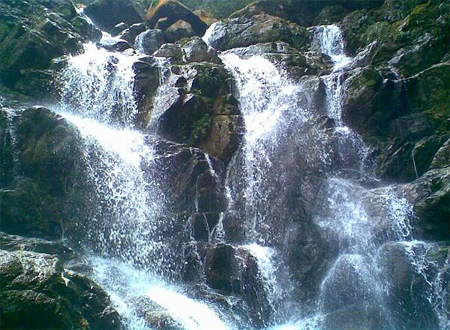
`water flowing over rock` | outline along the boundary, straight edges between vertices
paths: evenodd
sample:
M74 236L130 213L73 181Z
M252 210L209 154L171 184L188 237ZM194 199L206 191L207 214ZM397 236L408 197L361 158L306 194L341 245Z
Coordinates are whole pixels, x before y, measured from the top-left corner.
M183 1L97 0L82 10L60 0L27 0L25 6L37 15L39 37L57 44L57 52L46 57L45 65L20 62L0 70L11 75L0 89L0 271L1 327L128 329L225 330L448 329L450 325L449 175L448 94L448 43L441 30L448 26L448 3L437 1L408 0L401 4L393 1L258 1L209 27L185 5L208 7L208 1ZM32 107L37 102L17 94L36 68L58 101ZM10 22L36 27L8 2L0 6L7 9L8 28L0 21L0 49L18 42ZM137 7L150 4L148 20L143 25ZM58 33L63 30L73 33L75 49ZM231 3L217 1L216 6L242 7L249 2ZM104 30L100 41L94 23ZM37 311L45 317L35 321L32 315Z

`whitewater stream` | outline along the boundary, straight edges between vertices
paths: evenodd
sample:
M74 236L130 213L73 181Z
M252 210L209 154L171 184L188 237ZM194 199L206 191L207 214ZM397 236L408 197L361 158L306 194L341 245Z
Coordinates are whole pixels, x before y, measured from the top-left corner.
M375 188L367 188L366 182L374 179L368 157L369 149L358 135L343 123L341 106L345 85L345 72L352 69L352 59L346 56L341 31L336 25L315 27L314 47L316 51L330 56L334 66L329 74L320 78L326 87L325 115L333 120L336 126L326 132L313 127L318 115L308 97L312 92L307 80L292 82L281 66L262 55L247 56L240 48L221 53L220 57L234 79L235 90L245 122L245 133L242 144L228 166L225 181L229 208L221 216L213 241L228 242L224 221L233 215L241 219L244 239L233 245L248 252L255 258L263 288L261 302L270 306L260 311L263 320L260 328L276 330L320 329L331 322L329 316L338 310L347 309L350 325L352 312L366 310L380 319L379 329L400 329L387 301L393 289L385 276L385 252L394 247L405 252L418 277L423 278L426 307L435 313L440 329L447 329L450 325L443 301L447 298L442 287L443 271L430 278L425 271L435 266L425 258L432 244L414 240L411 235L410 220L412 216L412 206L391 187L376 182ZM164 179L165 168L160 166L154 144L156 136L142 133L133 128L138 109L134 94L134 63L139 59L138 55L109 52L92 44L85 44L85 53L70 58L61 78L62 102L56 110L77 128L83 140L83 161L86 165L92 205L88 213L89 221L80 221L78 242L84 249L86 262L92 269L91 277L110 294L114 306L122 317L125 328L131 330L152 329L149 318L160 320L164 328L190 330L255 329L245 316L195 294L195 288L184 283L180 274L180 266L183 262L179 242L167 236L178 220L171 217ZM307 164L319 164L311 170L319 179L316 203L323 203L309 220L317 235L334 247L327 253L328 262L322 266L322 276L315 285L315 292L305 305L296 300L297 284L288 259L289 239L303 228L294 218L301 212L291 197L290 179L298 177L300 160ZM154 104L165 103L171 92L161 79ZM216 176L211 160L207 155L212 174ZM227 304L234 305L234 297L227 297ZM337 143L327 143L330 134ZM214 24L206 34L213 34Z

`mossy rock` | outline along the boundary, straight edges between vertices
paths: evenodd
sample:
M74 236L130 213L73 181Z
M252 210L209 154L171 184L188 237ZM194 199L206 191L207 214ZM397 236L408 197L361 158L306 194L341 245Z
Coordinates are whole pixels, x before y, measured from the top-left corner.
M0 322L2 329L70 329L74 328L81 329L120 329L120 322L117 312L110 307L109 297L95 283L83 276L64 270L60 261L57 257L46 254L23 251L8 252L0 249L0 280L2 284L0 291L0 301L2 305L0 312Z

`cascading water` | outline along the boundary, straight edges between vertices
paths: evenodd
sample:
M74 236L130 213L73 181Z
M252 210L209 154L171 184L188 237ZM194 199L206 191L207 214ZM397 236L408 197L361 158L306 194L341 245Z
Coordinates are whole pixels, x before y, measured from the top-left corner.
M66 107L70 106L71 112L94 119L105 123L125 125L131 125L137 114L137 109L134 97L134 75L133 64L137 61L137 56L128 56L118 52L111 53L104 49L98 47L92 43L85 44L85 52L81 55L69 57L68 64L62 74L61 84L62 102Z
M351 70L352 60L345 55L342 35L337 25L315 27L315 48L330 57L335 65L328 76L321 77L326 87L326 115L335 121L334 128L326 131L316 127L317 119L324 113L317 113L310 96L309 80L305 79L298 83L291 82L284 71L261 55L249 56L237 48L219 55L233 76L246 129L242 145L228 166L226 181L228 207L213 228L208 228L208 244L227 243L226 223L232 215L241 220L244 237L240 242L234 242L234 247L250 254L255 260L263 290L256 293L258 303L270 305L268 309L256 308L262 321L259 327L273 330L330 328L329 320L336 311L348 310L358 317L375 318L380 329L401 329L390 304L393 287L386 275L385 257L393 250L404 252L407 262L422 279L426 305L435 312L442 330L449 326L445 285L449 266L447 258L445 269L429 273L436 266L426 258L435 248L427 243L412 240L410 228L411 206L391 187L368 189L359 184L368 174L366 163L367 148L360 137L342 122L342 103L345 70ZM79 221L76 238L86 251L86 258L93 270L91 275L111 296L114 305L121 314L126 328L134 330L161 327L192 330L253 329L249 321L224 311L222 302L207 302L192 298L192 288L181 284L180 275L183 262L181 240L171 234L176 221L168 209L164 180L164 168L158 167L157 155L152 145L154 136L147 136L132 129L138 111L134 95L134 64L138 56L106 51L88 43L83 54L69 58L68 64L62 75L62 114L78 129L83 140L84 160L92 203ZM288 270L290 248L288 238L294 230L301 231L304 223L314 227L334 248L328 254L329 262L312 302L301 305L296 302L293 277ZM160 85L156 95L150 125L156 125L161 114L175 98L177 91L170 79L170 62L157 58L162 71ZM220 181L211 159L205 155L212 179ZM305 209L303 198L311 204L324 203L312 213ZM308 200L309 191L317 188L317 196ZM188 231L183 239L196 245ZM208 41L214 30L213 25L204 38ZM349 328L358 322L349 316ZM166 323L151 324L156 319ZM299 187L293 187L293 182L300 182ZM349 176L348 171L358 172Z
M69 58L68 67L62 72L62 101L58 111L78 129L83 140L84 162L86 167L90 204L82 210L77 223L75 241L85 249L87 260L93 270L92 276L111 296L114 305L120 313L128 330L149 329L152 325L150 320L166 318L165 324L174 328L205 330L230 328L216 310L205 303L189 298L184 290L175 285L181 275L178 267L182 265L179 242L167 236L173 225L172 219L166 216L163 176L156 164L151 139L139 132L131 129L137 110L133 89L134 79L133 65L137 58L119 53L112 53L88 43L83 54ZM148 309L156 311L154 316L146 314Z

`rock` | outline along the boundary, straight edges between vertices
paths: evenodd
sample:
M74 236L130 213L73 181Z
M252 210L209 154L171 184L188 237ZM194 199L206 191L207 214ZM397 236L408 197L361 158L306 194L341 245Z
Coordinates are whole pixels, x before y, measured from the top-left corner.
M145 54L151 55L161 47L166 41L165 36L162 30L154 29L150 29L138 35L136 39L136 44L140 51Z
M122 52L128 49L132 48L132 45L128 42L124 40L116 38L104 38L99 42L99 46L111 52Z
M186 38L191 38L195 36L196 36L196 34L189 23L187 23L181 20L179 20L166 29L165 28L164 33L168 42L176 42ZM155 27L163 29L164 25L164 24L159 24Z
M167 20L162 27L160 24L160 29L165 30L166 29L176 22L181 20L186 22L190 24L197 36L202 36L206 33L207 25L201 19L186 7L179 2L174 0L165 0L159 2L155 8L151 8L147 15L147 24L150 28L154 28L160 19L164 18L168 19Z
M180 72L172 72L165 88L173 92L169 100L162 107L155 110L159 115L153 119L161 136L176 142L198 147L223 161L228 162L238 147L242 135L243 123L235 98L231 96L228 82L230 75L222 65L212 64L205 62L196 62L181 67ZM206 45L201 39L195 38L180 46L184 53L183 60L204 60L211 57L214 53L204 52ZM154 54L160 54L161 49Z
M49 241L37 238L27 238L19 236L5 234L7 233L0 232L0 250L9 251L28 251L38 253L53 255L57 256L62 261L68 260L74 257L74 252L69 248L63 245L62 242Z
M180 63L182 60L183 55L181 49L178 45L168 43L170 44L163 44L153 55L156 57L161 57L170 58L172 63Z
M46 70L50 68L53 59L66 54L74 54L82 50L82 43L91 40L99 40L100 32L89 24L86 20L77 13L71 1L65 0L58 1L54 0L47 1L41 0L28 0L20 6L14 5L14 3L4 2L0 4L1 18L2 22L0 26L1 33L0 40L0 74L2 84L13 90L25 93L34 91L30 86L37 86L42 93L34 92L34 96L41 98L48 93L42 86L49 83L53 76L31 75L29 70Z
M323 326L325 330L338 330L357 329L374 330L386 328L387 325L381 310L378 306L356 304L332 312L325 315L323 322Z
M414 208L415 217L412 223L416 237L423 239L437 241L450 239L450 211L448 206L450 202L450 170L447 166L446 168L431 170L425 173L422 177L415 181L400 188L405 192L406 197Z
M0 191L2 206L0 210L1 224L1 230L12 234L57 239L61 237L62 230L63 212L66 206L67 199L77 181L77 175L83 172L83 166L80 162L83 158L79 146L80 137L77 132L60 117L43 108L31 108L22 112L14 119L11 127L15 132L16 141L13 146L12 153L16 154L17 160L14 176L9 185Z
M441 168L448 167L450 166L450 139L449 139L441 146L437 152L432 160L431 169L437 169Z
M128 28L130 27L126 24L127 23L122 22L117 24L112 28L111 32L111 36L114 37L118 36L120 34Z
M383 279L388 285L389 294L387 298L387 303L390 311L395 323L406 329L438 329L438 321L428 298L430 288L427 282L427 277L431 279L432 273L437 264L432 265L428 255L428 248L427 243L421 242L413 243L387 243L381 247L378 258L383 271L382 272ZM415 263L417 267L426 266L425 268L419 271L412 262L412 258L416 258Z
M197 213L223 212L226 208L227 203L225 194L223 178L223 165L212 158L208 161L207 156L199 149L177 144L173 142L158 140L155 146L158 158L156 164L160 168L165 168L167 173L165 180L166 184L167 196L171 196L169 202L173 212L186 214Z
M12 114L6 111L0 111L0 144L2 147L0 151L0 189L4 189L13 181L14 177L14 169L13 136L14 133L10 123L12 119Z
M119 34L119 38L120 38L127 41L131 44L134 44L137 36L142 33L146 30L146 26L142 23L137 23L132 25L128 28L123 31Z
M350 255L344 254L339 256L332 268L328 273L326 278L322 284L321 297L321 301L323 305L323 312L331 312L355 305L367 305L373 308L376 307L378 302L377 289L374 285L375 281L373 277L374 270L372 270L370 264L365 261L363 256L357 255ZM354 280L348 283L348 276Z
M146 128L151 119L155 93L157 92L160 82L163 78L161 75L161 69L158 64L154 59L155 58L142 58L133 64L133 69L135 73L134 90L135 94L135 98L137 102L139 111L137 116L136 125L141 128Z
M259 43L264 43L282 41L297 49L304 49L308 48L312 38L311 33L304 28L288 22L280 18L267 15L257 15L249 18L241 17L231 19L225 23L218 23L214 26L214 30L209 39L210 44L220 50L224 50L241 47L245 47Z
M263 284L259 275L258 265L255 259L247 249L224 244L211 245L207 247L204 259L204 272L207 285L226 294L242 296L253 309L252 318L252 322L260 325L271 317L272 312L267 302Z
M139 14L139 10L131 0L99 0L89 5L84 9L84 13L100 28L107 31L111 31L116 25L122 22L130 26L133 24L143 22L143 17Z
M314 26L321 25L325 25L334 24L339 22L344 18L347 13L347 10L342 6L338 4L339 5L336 5L324 7L314 20L313 24Z
M289 15L288 8L285 3L281 2L277 2L265 0L261 0L252 2L244 8L240 10L235 12L228 17L233 18L237 18L241 17L250 18L253 16L265 14L266 15L274 16L285 19L288 19Z
M178 42L177 45L180 45L183 55L183 61L187 63L200 62L204 62L221 63L221 61L217 55L217 52L212 48L207 45L200 37L194 37L189 39Z
M83 276L63 269L59 260L55 257L47 254L23 251L8 252L0 249L0 278L2 285L0 291L0 300L2 305L1 314L1 327L6 329L29 328L50 329L59 328L84 328L109 329L120 329L119 315L110 305L109 297L95 283Z

